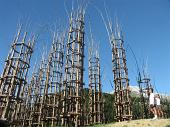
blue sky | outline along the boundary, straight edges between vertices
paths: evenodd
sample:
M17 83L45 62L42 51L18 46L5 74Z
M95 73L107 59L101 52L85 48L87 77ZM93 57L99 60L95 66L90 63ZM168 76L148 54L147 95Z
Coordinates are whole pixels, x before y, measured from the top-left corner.
M100 43L100 53L102 73L103 77L102 76L103 91L108 92L113 90L110 84L109 80L113 80L111 57L111 51L107 34L105 27L99 13L96 9L97 8L101 10L104 14L104 3L108 10L109 14L113 21L115 16L117 16L122 27L124 34L125 47L127 50L127 64L129 73L130 85L137 85L136 81L137 73L137 69L134 58L131 52L127 47L128 43L133 50L138 61L138 65L141 67L146 59L148 59L148 72L150 75L152 81L156 86L158 92L170 94L170 57L169 53L170 47L170 0L101 0L85 0L88 1L88 5L86 13L85 39L86 43L85 50L85 78L86 88L88 85L88 57L87 52L88 46L87 37L89 37L89 24L91 24L92 32L96 43ZM4 62L7 56L11 43L16 32L17 26L19 22L26 24L26 29L32 32L39 33L40 37L38 40L37 45L34 52L31 64L33 67L34 60L39 58L39 54L41 54L44 45L50 48L51 40L51 31L56 27L58 31L67 28L68 24L68 20L66 10L70 13L72 2L76 5L77 0L9 0L0 0L0 74L4 66Z

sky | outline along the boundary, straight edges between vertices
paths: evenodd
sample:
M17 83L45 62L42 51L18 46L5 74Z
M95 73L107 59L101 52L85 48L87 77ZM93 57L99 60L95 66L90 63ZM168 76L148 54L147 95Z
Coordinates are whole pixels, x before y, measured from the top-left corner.
M113 81L111 50L106 30L100 14L98 10L102 12L105 17L105 8L107 8L108 13L114 23L115 16L116 17L121 25L124 36L124 46L126 50L128 73L130 81L130 85L134 86L137 85L137 67L134 56L129 47L129 44L134 53L139 67L142 72L143 63L147 63L147 70L153 84L158 92L163 93L170 94L170 57L169 53L170 45L170 0L86 0L87 5L85 19L85 67L84 77L85 87L88 87L88 42L90 27L95 41L99 46L102 81L102 88L104 92L109 92L114 91L109 81ZM7 56L13 39L16 33L18 24L22 22L25 26L24 29L29 32L38 33L40 36L37 42L31 61L31 67L29 70L29 77L33 69L32 69L35 61L40 61L40 55L42 52L43 47L47 47L47 52L51 45L52 37L52 31L57 31L59 32L67 29L68 25L68 15L71 11L72 5L76 8L76 4L82 0L0 0L0 73L2 73L5 62Z

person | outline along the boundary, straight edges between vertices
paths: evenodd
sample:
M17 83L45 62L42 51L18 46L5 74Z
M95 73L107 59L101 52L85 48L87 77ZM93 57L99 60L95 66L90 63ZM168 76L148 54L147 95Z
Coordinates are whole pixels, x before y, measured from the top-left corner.
M160 95L158 93L155 98L156 102L156 108L159 119L161 117L163 117L163 112L161 108L160 97Z
M157 113L155 103L155 97L153 92L153 88L150 88L149 91L149 107L150 111L154 114L153 120L157 119Z

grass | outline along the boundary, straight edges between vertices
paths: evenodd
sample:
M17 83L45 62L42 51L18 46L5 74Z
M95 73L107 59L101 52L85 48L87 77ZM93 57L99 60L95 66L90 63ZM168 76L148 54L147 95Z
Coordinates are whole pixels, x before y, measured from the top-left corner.
M126 125L122 126L125 127L129 127Z
M151 126L149 123L148 126Z
M106 127L108 125L104 124L99 124L95 125L87 126L88 127Z
M133 120L129 122L126 121L122 122L118 123L120 122L115 123L105 124L100 124L89 126L87 127L170 127L170 119L159 119L154 121L150 119L142 119L140 120Z
M137 123L137 125L141 123L137 122L136 125Z

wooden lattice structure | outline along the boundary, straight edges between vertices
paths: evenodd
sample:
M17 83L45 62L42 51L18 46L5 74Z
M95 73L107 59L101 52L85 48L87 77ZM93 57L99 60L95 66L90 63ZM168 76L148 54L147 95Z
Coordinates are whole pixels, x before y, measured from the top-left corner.
M92 46L93 48L89 48L89 98L90 98L89 102L90 110L89 114L90 118L90 122L88 123L93 124L102 123L103 110L101 109L103 108L102 99L101 82L100 67L100 60L98 51L94 49L94 47Z
M140 72L139 71L138 82L139 89L140 95L140 102L139 102L141 107L140 112L141 112L140 117L141 118L148 118L150 117L149 104L149 90L152 88L153 89L151 82L151 78L150 80L148 73L147 75L147 71L146 68L147 70L146 66L143 70L143 74L142 76Z
M112 68L114 76L114 96L115 100L116 116L116 120L119 121L124 121L129 120L132 118L131 103L130 92L129 87L128 70L126 64L126 54L125 50L123 46L124 44L122 32L117 22L116 26L114 31L113 28L112 23L109 18L108 21L108 26L105 21L106 28L108 33L111 46L112 50Z
M63 98L62 96L63 107L61 117L62 115L62 125L69 126L69 124L74 126L77 127L82 125L83 123L82 117L83 109L82 101L83 99L83 92L82 94L83 88L83 73L84 67L83 69L84 63L84 14L85 12L83 8L71 13L70 22L70 26L68 36L68 37L66 56L65 74L64 81L62 91Z
M151 82L151 79L149 77L147 65L147 60L145 64L143 67L142 75L141 72L138 72L138 83L140 95L140 101L139 103L141 108L140 110L140 114L139 118L145 119L150 118L149 102L149 90L152 88L153 89Z
M38 79L36 83L34 85L37 87L35 88L34 89L34 94L33 92L31 96L33 97L32 99L33 103L33 107L31 113L31 126L36 127L42 127L44 124L44 122L43 122L45 118L43 110L44 108L44 94L46 79L47 74L46 76L46 74L48 62L47 59L43 58L45 57L43 56L40 66L39 70L38 71L38 77L37 77Z
M0 119L5 122L5 121L9 123L11 126L14 125L18 125L18 119L20 119L22 113L20 111L25 98L24 97L24 89L27 84L26 77L27 79L28 70L30 67L30 61L33 50L32 49L34 45L35 39L34 37L28 39L27 36L27 32L26 32L22 35L21 31L21 27L18 31L18 33L13 42L9 53L8 55L4 69L0 79Z
M84 126L88 126L89 124L89 91L88 93L89 89L88 88L84 88L83 93L84 91L83 100L83 107L84 105L83 111L84 109L83 114Z
M116 27L115 33L116 34L112 35L112 42L111 40L112 48L112 61L113 67L114 81L115 87L114 91L115 97L116 115L117 122L118 121L122 121L129 120L132 118L131 107L131 103L129 86L128 71L126 64L126 54L125 50L123 46L123 37L121 33L120 26L119 28L118 23Z
M56 125L60 125L61 124L61 120L60 116L61 112L61 95L62 77L63 65L64 47L64 35L63 35L60 37L54 35L53 43L50 55L49 56L48 64L47 68L46 77L46 83L44 95L44 104L45 126L56 127Z
M25 106L26 104L26 110L24 111L28 112L24 115L26 115L25 117L24 126L31 126L32 124L34 109L34 104L36 100L37 90L39 86L38 87L39 83L38 85L39 81L39 74L40 68L36 69L37 65L36 64L32 75L31 80L27 88L26 89L26 95L27 97Z
M140 99L141 97L140 102L140 103L142 107L141 112L142 113L141 116L143 118L149 118L149 99L148 92L151 87L150 84L150 79L148 78L144 78L138 81L140 93Z

